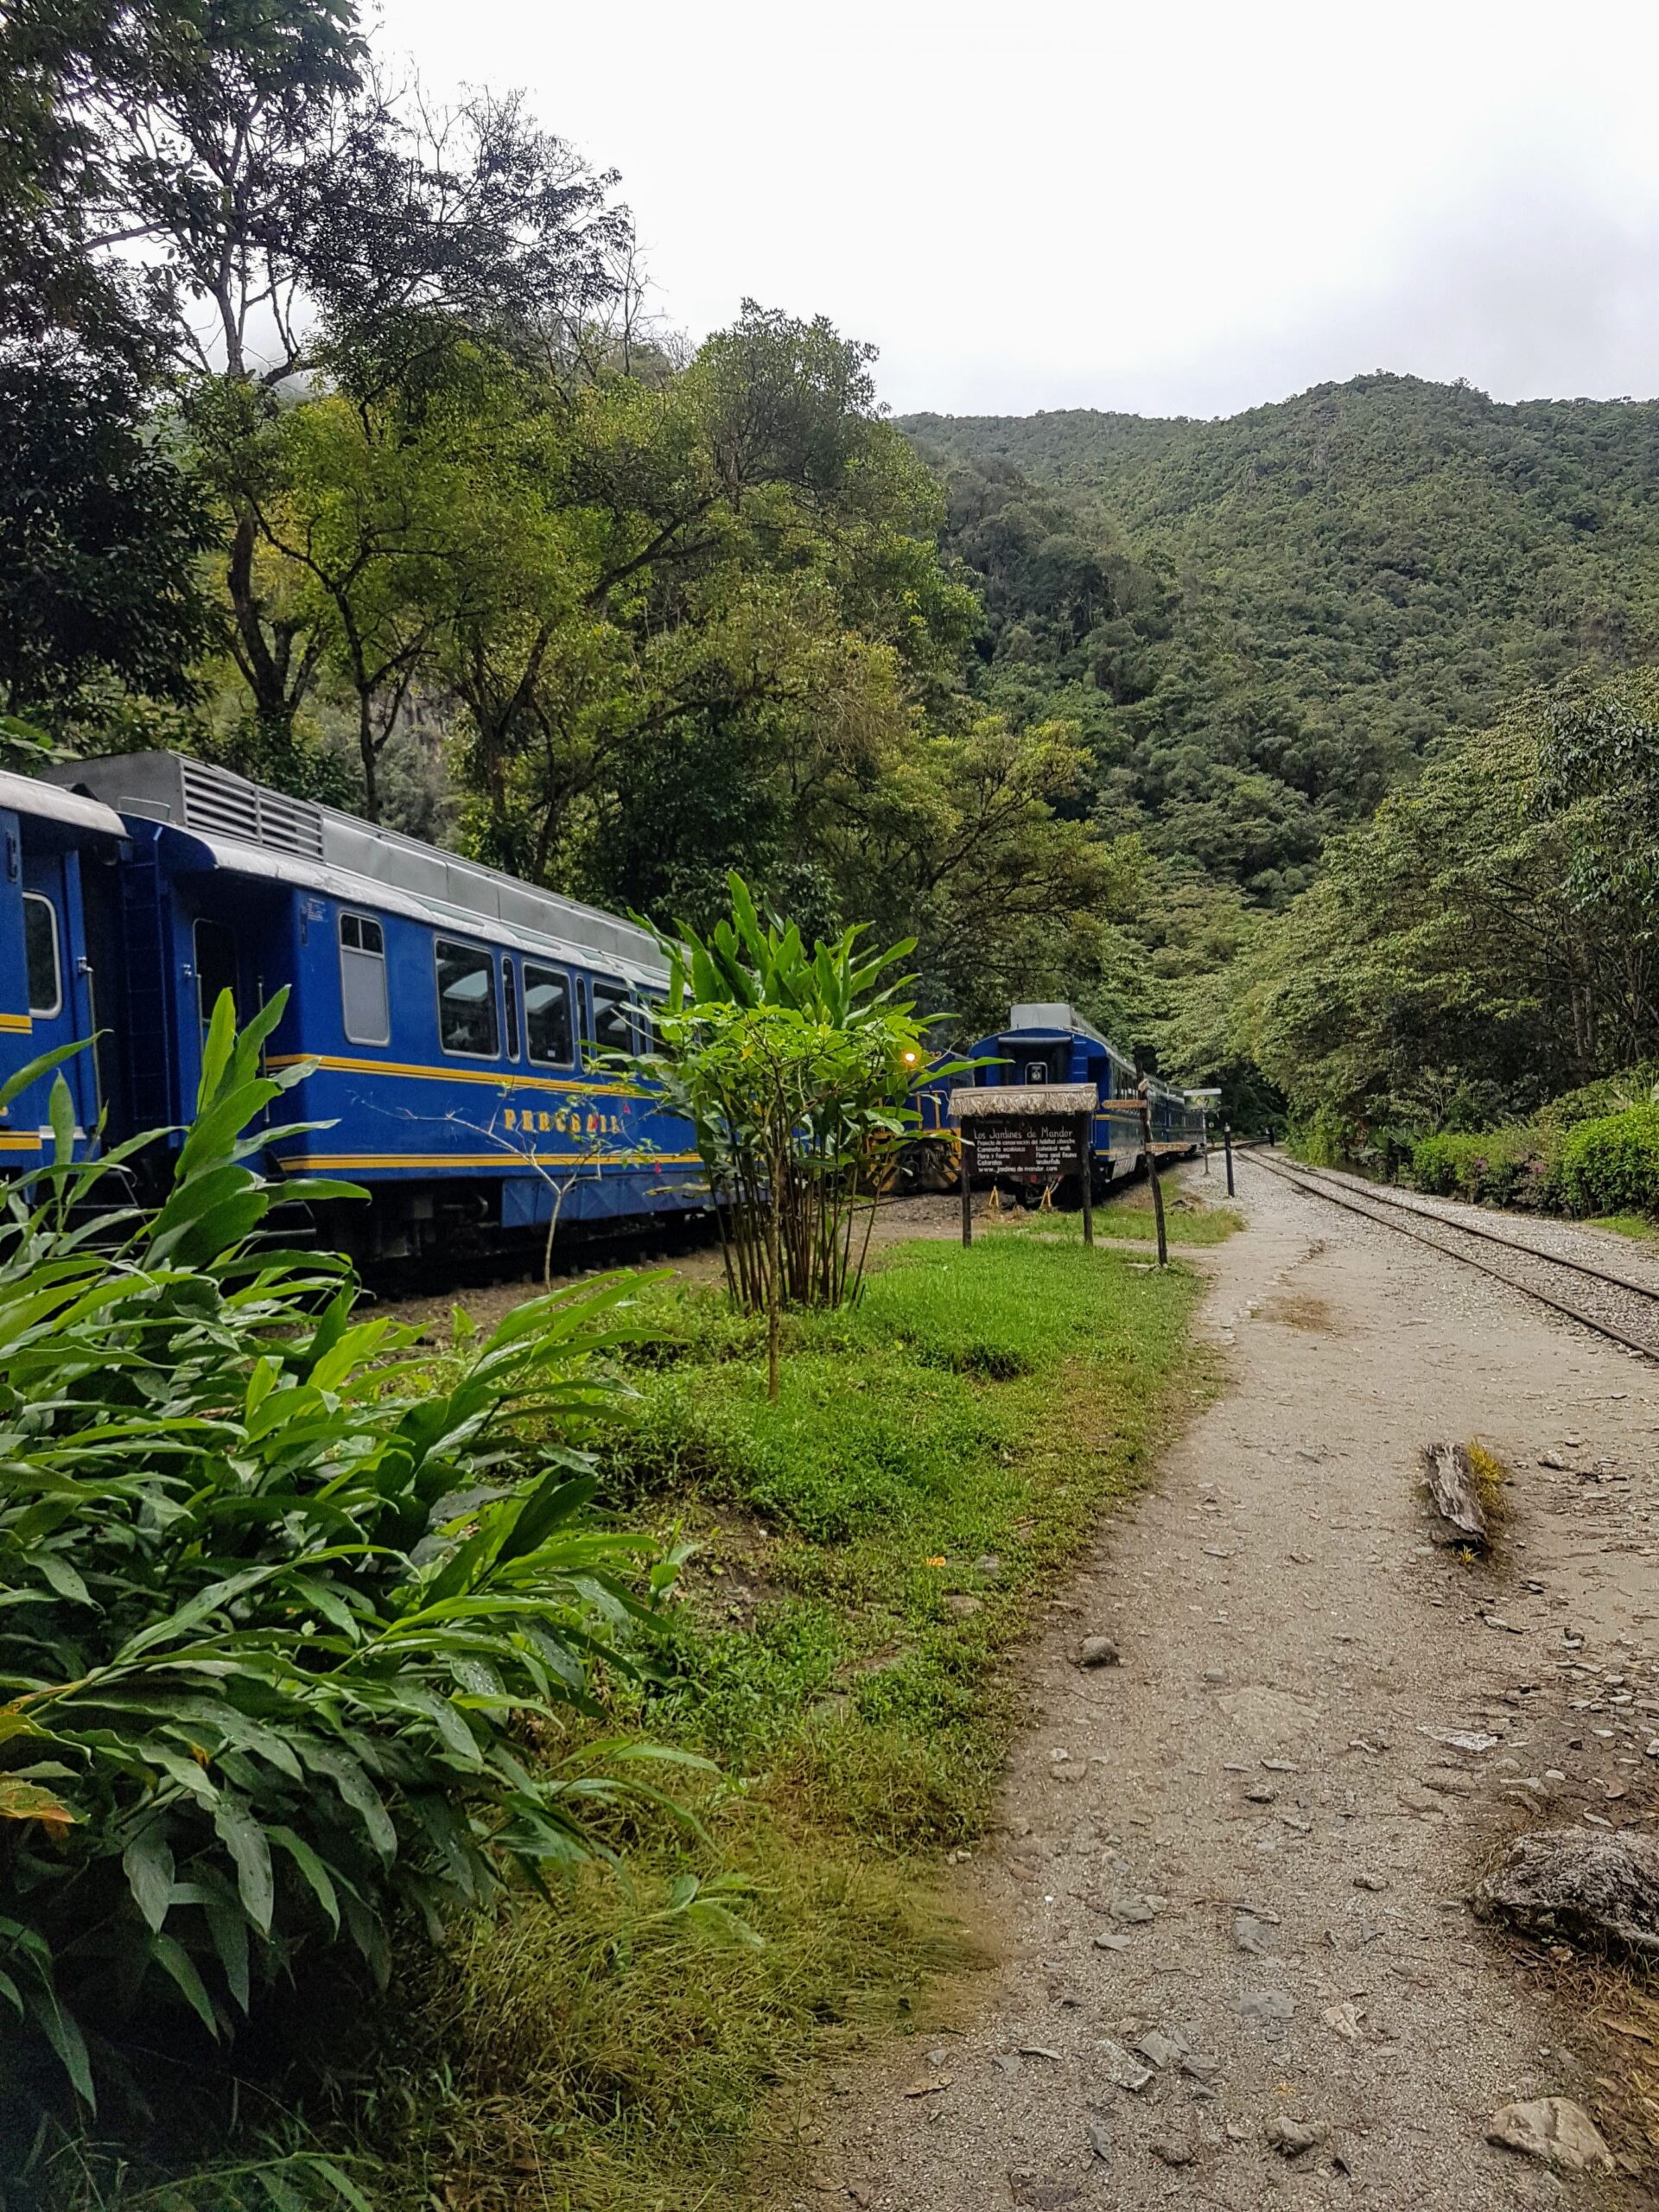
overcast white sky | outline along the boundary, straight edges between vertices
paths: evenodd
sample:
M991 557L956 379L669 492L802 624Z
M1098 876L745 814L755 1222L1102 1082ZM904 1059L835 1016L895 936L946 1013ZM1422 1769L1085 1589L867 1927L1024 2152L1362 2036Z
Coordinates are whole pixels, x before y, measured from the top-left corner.
M1659 392L1659 8L1650 0L1293 5L1293 0L1028 0L993 9L976 0L381 0L383 51L414 58L432 88L523 85L543 123L623 180L662 311L696 338L730 319L745 294L800 314L821 313L880 348L880 390L894 410L1014 412L1068 405L1214 415L1376 367L1471 381L1503 398Z

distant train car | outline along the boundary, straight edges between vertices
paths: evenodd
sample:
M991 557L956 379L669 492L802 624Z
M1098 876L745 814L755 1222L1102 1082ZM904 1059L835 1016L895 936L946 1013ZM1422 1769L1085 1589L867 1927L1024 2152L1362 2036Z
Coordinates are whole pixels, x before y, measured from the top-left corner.
M1144 1166L1146 1156L1140 1084L1134 1061L1067 1004L1053 1002L1015 1003L1007 1028L979 1039L963 1056L985 1062L971 1078L978 1085L1025 1088L1048 1084L1090 1084L1097 1099L1093 1133L1093 1178L1096 1195ZM1204 1142L1204 1109L1185 1093L1153 1076L1146 1077L1153 1154L1160 1160L1190 1155ZM925 1085L919 1106L923 1132L948 1126L950 1083ZM1022 1198L1040 1196L1042 1177L1004 1177ZM953 1151L950 1164L959 1175L959 1163Z
M175 1127L188 1116L198 1083L204 1027L221 991L229 989L244 1020L284 985L291 995L267 1050L272 1068L309 1064L311 1072L283 1098L281 1121L327 1124L282 1143L273 1165L287 1173L344 1176L370 1192L369 1207L346 1202L321 1226L329 1239L372 1259L480 1249L550 1222L588 1226L701 1210L709 1204L690 1126L633 1094L604 1056L648 1048L651 1004L664 992L668 976L654 939L628 922L328 808L284 797L204 763L160 752L87 761L54 772L73 788L37 787L64 809L84 809L83 835L125 839L117 885L126 984L118 1011L100 998L97 1016L118 1029L123 1061L117 1128Z

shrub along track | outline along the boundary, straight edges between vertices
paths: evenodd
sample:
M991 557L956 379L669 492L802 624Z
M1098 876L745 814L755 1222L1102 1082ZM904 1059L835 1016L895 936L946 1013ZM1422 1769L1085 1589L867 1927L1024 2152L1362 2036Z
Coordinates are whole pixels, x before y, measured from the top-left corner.
M1319 1197L1445 1254L1649 1359L1659 1361L1659 1287L1458 1217L1436 1205L1326 1171L1271 1162L1256 1151L1249 1161L1306 1195ZM1500 1266L1468 1246L1476 1243L1504 1249L1521 1256L1521 1270ZM1405 1215L1433 1224L1436 1235L1409 1224ZM1560 1294L1567 1289L1576 1290L1576 1298Z

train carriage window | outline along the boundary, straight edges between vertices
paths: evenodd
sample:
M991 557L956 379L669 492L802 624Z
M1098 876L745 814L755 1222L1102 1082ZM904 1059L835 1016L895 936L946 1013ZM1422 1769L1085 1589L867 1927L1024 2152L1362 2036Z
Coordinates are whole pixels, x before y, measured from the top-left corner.
M200 917L194 923L193 934L199 1018L204 1029L211 1020L220 995L229 992L234 1012L237 1000L237 946L233 931L223 923Z
M371 917L344 912L338 916L343 1031L348 1041L383 1046L390 1042L389 990L382 924Z
M25 949L29 1011L33 1017L46 1018L57 1014L62 1007L61 964L57 913L51 899L38 893L26 893L23 896Z
M504 954L502 965L506 1051L509 1060L517 1063L520 1056L519 1027L516 964L511 956Z
M524 964L524 995L527 1052L530 1059L541 1065L567 1066L574 1065L575 1051L569 978L562 972L525 961Z
M496 1058L500 1052L493 956L480 947L435 938L435 948L441 1045L446 1052L459 1056Z
M608 978L595 976L591 985L593 1039L596 1051L630 1053L633 1048L632 1027L629 1014L632 997L626 984Z

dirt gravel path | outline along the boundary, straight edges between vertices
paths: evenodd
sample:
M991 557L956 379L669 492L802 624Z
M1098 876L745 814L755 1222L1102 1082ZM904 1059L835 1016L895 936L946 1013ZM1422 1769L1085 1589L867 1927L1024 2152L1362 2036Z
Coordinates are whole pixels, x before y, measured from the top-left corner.
M972 1869L973 1909L1007 1930L1007 1960L979 2016L961 2032L907 2042L856 2075L822 2116L811 2183L779 2200L785 2209L838 2201L887 2212L1363 2204L1447 2211L1569 2202L1628 2207L1653 2202L1632 2175L1569 2182L1484 2139L1488 2116L1510 2098L1563 2094L1605 2115L1591 2024L1557 1997L1550 1963L1475 1922L1464 1904L1484 1853L1515 1827L1563 1819L1620 1827L1655 1819L1649 1743L1659 1724L1659 1542L1649 1523L1659 1372L1410 1243L1240 1164L1245 1232L1190 1259L1212 1278L1199 1329L1223 1351L1231 1384L1169 1452L1155 1490L1110 1523L1029 1658L1033 1722L1011 1759L1000 1831ZM1433 1544L1414 1459L1427 1439L1481 1437L1516 1470L1500 1559L1475 1568ZM1080 1637L1097 1631L1119 1641L1122 1666L1084 1672L1072 1661ZM1288 2158L1269 2140L1281 2119L1320 2131L1316 2146Z

